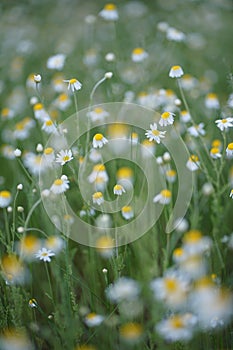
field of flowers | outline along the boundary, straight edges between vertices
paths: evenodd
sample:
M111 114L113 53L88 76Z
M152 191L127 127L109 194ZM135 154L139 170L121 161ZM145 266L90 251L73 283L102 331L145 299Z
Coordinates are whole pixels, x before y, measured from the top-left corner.
M127 350L185 349L233 350L233 276L232 263L233 241L232 209L233 201L233 99L232 0L119 0L115 2L74 0L21 0L0 3L0 125L0 350Z

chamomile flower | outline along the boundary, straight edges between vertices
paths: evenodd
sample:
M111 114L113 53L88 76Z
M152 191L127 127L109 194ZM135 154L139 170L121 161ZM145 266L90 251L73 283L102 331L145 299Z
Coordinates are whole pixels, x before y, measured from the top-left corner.
M230 193L229 197L233 199L233 188L230 192Z
M114 194L119 196L126 192L123 186L119 184L116 184L113 189L113 192Z
M210 154L211 158L216 159L222 158L220 157L222 156L219 149L220 148L214 147L213 147L212 149L211 147Z
M119 303L123 301L127 301L134 300L138 298L140 292L140 288L138 284L134 279L126 277L120 277L119 279L114 282L114 283L109 285L105 291L107 298L113 303Z
M55 194L60 194L66 192L69 188L69 181L66 175L62 175L61 178L55 180L52 185L50 189L51 192Z
M12 254L8 254L3 256L0 262L1 266L1 272L6 284L10 285L13 284L23 284L27 279L27 272L22 262L16 255Z
M201 232L198 230L191 230L186 233L185 234L183 238L183 248L187 253L189 256L194 255L201 254L205 252L209 251L212 245L212 241L210 237L206 236L203 236Z
M161 141L161 138L164 138L166 133L166 131L160 131L157 129L157 125L155 122L154 124L150 124L150 130L147 130L145 134L146 136L149 140L150 141L154 141L158 143L159 145Z
M131 58L133 62L141 62L145 60L148 57L148 53L142 48L140 47L135 48L132 52L131 57Z
M3 120L11 119L15 116L15 112L9 108L6 107L2 109L1 112L1 116Z
M112 257L114 253L114 243L113 239L109 236L100 236L96 241L96 248L98 252L103 258L108 259ZM105 221L104 226L102 222L98 227L109 227L109 223L106 226L106 222ZM108 219L107 217L108 221L109 222L109 218Z
M51 262L51 257L55 255L55 253L50 250L48 250L48 249L44 247L41 249L35 254L36 258L45 262Z
M4 191L0 191L0 208L3 208L8 207L8 206L11 202L12 201L12 197L10 192L6 190L2 190Z
M155 152L156 148L156 147L155 143L151 142L147 139L146 139L142 141L142 144L141 142L142 147L140 147L142 156L143 158L147 158L154 157Z
M168 40L178 42L182 42L186 39L186 35L182 32L176 29L177 28L169 27L167 31L167 36L166 36Z
M69 97L66 93L61 93L57 98L55 101L55 106L61 110L61 111L65 111L71 104L71 99Z
M30 308L37 308L38 307L38 303L37 303L36 299L33 298L29 300L28 305Z
M33 260L35 256L35 254L40 248L41 244L40 239L35 236L31 234L30 234L23 236L17 245L17 250L21 258L28 261Z
M88 314L85 317L84 322L87 326L91 328L92 327L99 326L104 320L104 316L96 314L97 313L92 312Z
M226 154L228 159L229 159L233 158L233 143L229 143L226 149Z
M200 162L198 156L194 155L191 155L188 160L186 164L186 166L189 170L193 172L199 170L200 166Z
M233 127L233 118L229 117L227 118L219 119L214 122L216 123L218 128L222 131L226 131L230 128Z
M176 181L177 175L176 171L172 169L168 169L165 174L166 176L167 181L170 183L174 183Z
M163 337L168 341L172 342L179 341L187 341L191 339L193 334L195 323L196 325L197 319L194 315L193 315L189 313L185 314L176 314L169 317L169 318L164 320L160 322L156 325L156 331Z
M51 119L47 119L43 124L42 126L42 130L44 131L48 134L57 133L57 129L54 123Z
M63 165L65 164L73 159L72 151L70 150L62 150L57 154L56 158L56 162L59 163L61 164L59 165Z
M53 56L52 56L48 58L47 63L47 68L50 69L59 70L59 71L63 69L66 57L64 54L58 54Z
M180 78L184 73L182 67L178 65L174 65L176 66L172 66L169 73L169 77L174 78Z
M205 133L204 127L204 123L201 123L197 125L194 125L188 128L188 131L191 136L196 137L201 136L199 135L204 136L206 132Z
M103 9L99 12L99 16L108 21L115 21L119 18L117 9L116 5L112 3L109 3L105 5Z
M33 109L35 118L42 122L44 122L49 119L50 119L49 115L48 114L44 108L44 105L41 103L36 103L35 105L34 103Z
M155 203L159 202L158 203L166 205L170 203L171 201L172 195L171 191L170 191L166 189L165 189L163 190L159 193L159 194L154 197L153 202Z
M100 152L96 149L92 148L89 153L89 159L94 163L100 162L102 159L102 157L101 152Z
M170 112L165 112L161 114L161 117L159 121L159 125L163 127L168 125L172 125L174 122L174 118L175 114Z
M95 192L92 196L92 200L94 204L100 205L104 203L104 198L102 192L98 191L99 192Z
M123 206L121 210L121 213L123 217L125 220L129 220L133 218L134 216L134 212L132 207L130 206Z
M95 107L92 111L88 112L87 115L92 121L93 122L99 121L103 121L105 118L109 116L109 113L106 111L101 107Z
M104 165L104 164L99 163L101 164L96 164L93 168L92 172L91 173L88 177L88 181L91 183L94 183L96 181L97 177L102 178L106 183L109 179L106 169Z
M104 144L107 144L108 142L108 141L101 133L97 133L93 138L93 142L92 143L94 148L102 148Z
M151 288L154 294L154 296L157 300L161 300L165 302L169 308L175 309L184 307L187 300L187 294L190 288L189 285L189 281L185 275L179 273L175 270L171 270L166 272L165 276L157 278L151 282Z
M205 99L205 106L209 109L219 109L220 107L219 101L217 95L214 93L208 93Z
M43 156L45 160L47 165L52 165L52 164L55 159L54 149L52 147L48 147L46 148L45 148L43 152Z
M65 247L65 243L64 239L57 235L51 235L53 236L49 236L44 242L45 248L54 252L54 253L58 253Z
M197 86L198 82L196 78L195 78L189 74L184 74L180 81L181 86L184 90L188 90L189 91L193 89Z
M67 83L68 83L68 90L71 90L73 92L80 90L82 88L82 84L75 78L71 78L73 79L65 80L63 81Z

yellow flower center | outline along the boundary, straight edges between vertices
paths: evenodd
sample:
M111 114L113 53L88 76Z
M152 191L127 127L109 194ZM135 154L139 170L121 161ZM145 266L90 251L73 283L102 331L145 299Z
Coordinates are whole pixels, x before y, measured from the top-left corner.
M138 48L140 47L136 48L133 50L133 55L140 55L144 53L144 49L142 48Z
M227 123L227 119L222 119L222 123L225 123L223 124Z
M219 153L219 148L215 147L213 147L210 152L212 153L210 154L214 154L214 155Z
M103 135L99 133L95 135L94 138L96 141L101 141L103 139Z
M167 171L166 174L168 177L174 177L176 175L176 171L172 169L171 169Z
M62 102L68 100L68 96L64 93L58 96L60 97L58 98L60 102Z
M11 197L11 193L8 191L5 190L0 192L0 197L6 198L10 198Z
M212 145L212 147L220 147L221 145L221 141L217 139L215 140L213 140Z
M178 70L182 68L178 65L176 65L172 67L172 70Z
M202 233L198 230L192 230L188 231L184 236L184 239L183 239L185 243L197 243L202 237Z
M103 111L103 109L99 107L95 107L97 108L94 108L94 112L98 114L101 114Z
M113 247L114 246L113 241L113 239L111 237L107 236L103 236L99 238L98 238L96 242L96 245L97 249L108 249Z
M37 237L30 235L22 239L21 243L22 245L22 249L25 250L29 251L33 250L37 247L38 243L38 241Z
M34 108L35 111L40 110L44 109L43 108L43 104L39 103L35 104L33 108Z
M121 336L126 338L129 339L133 339L137 338L142 335L143 330L142 326L140 324L136 323L128 323L120 327L120 332Z
M49 147L44 150L44 154L47 155L52 154L54 152L53 148Z
M198 156L194 155L193 154L190 158L190 160L194 162L198 162L199 160Z
M168 112L164 112L161 116L162 119L168 119L170 115L170 113Z
M120 168L117 172L117 177L118 179L127 178L131 178L133 176L133 172L131 168L127 167L124 167Z
M228 147L227 147L229 150L233 150L233 143L228 144Z
M182 318L179 316L174 316L170 319L172 327L177 328L183 328L184 326L184 324Z
M170 191L166 189L165 189L161 191L161 195L166 198L170 198L171 196L171 191Z
M117 10L116 9L116 5L112 3L109 3L104 6L104 10L111 11Z
M70 79L69 82L71 84L75 84L77 81L77 79L73 78L74 79Z
M114 190L118 191L121 190L122 190L122 186L118 184L114 186Z
M10 111L9 108L3 108L1 113L2 117L7 117Z
M181 257L182 256L184 252L182 248L176 248L173 253L174 256L177 257Z
M51 120L48 120L45 122L46 126L50 126L54 124L53 123Z
M165 285L166 289L170 292L174 292L177 288L177 281L171 278L166 278L165 281Z
M59 186L61 186L63 184L63 180L61 179L57 179L54 181L54 185Z
M214 93L209 93L207 96L207 98L212 99L217 99L217 95Z
M89 320L92 320L97 316L96 313L90 313L85 317Z
M132 211L132 207L130 206L125 206L122 208L122 212L127 213L131 212Z
M67 155L63 157L63 161L65 161L65 162L70 160L70 157Z
M93 195L93 199L99 199L103 197L103 196L102 192L95 192Z
M155 136L159 136L160 132L156 129L154 130L152 130L152 134Z
M97 172L104 171L105 171L105 166L102 164L98 164L94 166L93 170Z

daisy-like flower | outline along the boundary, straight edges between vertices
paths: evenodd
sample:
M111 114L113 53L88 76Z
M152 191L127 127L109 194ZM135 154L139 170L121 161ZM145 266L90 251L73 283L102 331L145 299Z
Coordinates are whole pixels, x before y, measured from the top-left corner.
M146 136L149 140L150 141L156 141L159 145L161 141L161 138L164 138L166 133L166 131L160 131L157 129L157 125L155 122L154 124L150 124L150 130L147 130L145 134Z
M212 245L212 241L210 237L206 236L203 236L201 232L198 230L191 230L186 233L185 234L183 238L183 248L184 250L189 256L194 255L201 254L207 251L209 251Z
M97 133L93 138L93 147L96 148L102 148L104 144L107 144L108 142L108 141L101 133Z
M31 308L37 308L38 307L38 303L37 303L36 299L32 298L34 299L30 299L28 303L28 306Z
M51 147L48 147L44 149L43 155L45 160L48 165L51 165L53 162L55 158L54 151L55 150Z
M211 158L216 159L222 158L220 157L222 156L219 149L220 148L214 147L213 147L212 149L211 147L210 154Z
M142 146L141 148L140 146L142 157L145 158L149 158L154 156L155 151L156 147L155 143L150 142L148 139L144 139L146 140L143 140L141 144Z
M25 260L29 261L33 259L35 257L35 253L40 249L41 245L40 239L30 233L29 235L23 236L19 242L18 241L17 248L18 254Z
M60 194L63 193L69 189L69 181L66 175L62 175L60 179L56 179L53 183L50 189L52 193L56 194Z
M159 193L159 194L154 197L153 202L155 203L159 202L157 203L163 204L165 205L170 203L171 201L172 194L170 190L165 189L163 190Z
M180 31L175 28L171 27L169 27L167 31L167 36L166 36L168 40L174 41L177 42L181 42L185 40L186 36L183 32Z
M116 184L113 189L114 194L119 196L126 192L123 186L119 184Z
M109 113L102 108L101 107L97 107L95 108L91 111L87 113L87 116L91 118L92 122L101 121L103 121L105 117L108 117L109 115Z
M157 278L151 282L151 288L154 294L155 298L159 300L163 300L169 307L169 308L176 309L184 306L187 301L187 293L189 289L189 282L187 278L184 274L179 273L175 270L170 270L172 271L167 271L165 276Z
M186 166L189 170L193 172L198 170L200 168L200 164L198 156L194 155L191 155L188 160L186 164Z
M85 317L84 322L88 327L92 327L99 326L104 320L104 316L96 314L97 313L90 312L92 313L87 314Z
M166 176L167 181L170 183L174 183L176 181L177 175L176 171L172 169L168 169L170 170L167 170L165 174Z
M103 178L103 179L106 183L109 179L106 169L104 165L104 164L99 163L94 166L92 171L90 175L88 176L88 180L90 183L94 183L95 182L97 178Z
M104 203L104 198L102 192L98 191L100 192L95 192L92 196L93 203L95 204L100 205Z
M170 112L165 112L161 114L161 117L159 121L159 125L163 127L163 126L172 125L174 122L174 118L175 114Z
M77 79L73 78L72 79L66 80L63 81L67 83L68 83L68 90L71 90L73 92L77 90L80 90L82 86L82 85Z
M62 150L57 154L56 158L56 162L61 164L62 165L63 165L72 160L73 158L72 151L70 150Z
M43 129L46 133L50 134L53 133L57 133L57 129L55 125L51 119L47 119L42 126L42 131Z
M227 158L231 159L232 157L233 159L233 143L229 143L227 147L226 152Z
M66 57L64 54L59 54L52 56L48 58L47 63L47 67L48 69L52 69L59 70L59 71L63 69Z
M233 199L233 188L230 193L229 197Z
M132 53L131 57L133 62L141 62L145 60L148 56L148 54L143 48L139 47L137 48L135 48L132 52Z
M41 121L41 122L45 122L46 120L50 119L50 118L47 112L45 111L44 106L42 103L36 103L35 105L34 103L33 109L35 118Z
M133 218L134 216L134 212L132 207L130 206L124 206L123 208L122 206L121 213L124 219L129 220Z
M194 328L194 327L197 321L197 318L193 315L188 313L186 314L179 314L173 315L169 318L160 322L156 325L156 328L157 332L167 340L173 342L181 340L186 341L191 340Z
M105 292L108 299L113 303L119 303L123 301L127 301L134 300L138 298L140 292L140 288L138 284L134 279L126 277L120 277L119 279L114 282L114 284L110 284L107 288Z
M218 98L216 94L214 93L208 93L205 99L205 106L210 109L219 109L220 106Z
M10 119L11 119L15 116L15 112L12 110L6 107L2 109L1 112L1 116L3 120Z
M65 246L65 241L61 237L56 235L51 235L53 236L49 236L44 242L45 248L49 249L47 250L51 250L55 253L59 253Z
M174 78L180 78L184 73L182 67L178 65L174 65L176 66L172 66L169 73L169 77Z
M0 191L0 208L4 208L8 206L11 203L12 197L10 192L6 190L2 190L4 191Z
M119 18L117 9L116 5L112 3L109 3L105 5L103 9L99 12L99 16L108 21L115 21Z
M55 253L50 250L47 249L43 247L43 248L38 251L35 256L39 259L44 261L45 262L51 262L51 257L55 255Z
M228 128L233 127L233 118L229 117L227 118L219 119L214 122L216 123L218 128L222 131L226 130L227 132Z
M114 244L114 243L113 239L109 236L102 236L98 238L96 242L96 248L99 254L104 258L108 259L112 257L114 253L114 248L113 250ZM101 225L97 226L100 227L107 227L107 229L110 225L110 228L112 224L113 223L109 222L109 217L107 217L107 222L108 220L107 224L105 219L104 218L105 223L101 222ZM103 219L103 216L102 217Z
M188 90L189 91L197 86L198 82L196 78L195 78L189 74L186 74L181 78L180 83L181 85L184 90Z
M57 98L55 101L55 106L61 110L64 111L71 105L71 100L67 94L65 93L61 93Z
M204 124L205 123L200 123L200 124L193 126L189 127L188 130L189 134L194 137L198 137L200 135L204 136L205 135Z

